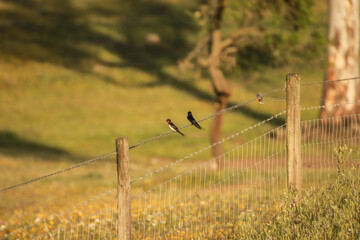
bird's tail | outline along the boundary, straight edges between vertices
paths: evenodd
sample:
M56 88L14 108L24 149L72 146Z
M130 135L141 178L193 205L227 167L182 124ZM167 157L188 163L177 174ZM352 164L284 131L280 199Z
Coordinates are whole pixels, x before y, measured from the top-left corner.
M205 130L203 127L198 124L197 123L196 127L201 130Z

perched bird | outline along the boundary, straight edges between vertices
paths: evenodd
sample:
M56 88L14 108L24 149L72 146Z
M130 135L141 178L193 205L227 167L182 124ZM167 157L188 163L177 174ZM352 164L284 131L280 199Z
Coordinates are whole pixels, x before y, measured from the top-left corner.
M193 125L199 129L203 129L202 128L194 118L191 111L189 111L188 114L187 118L191 123Z
M183 136L186 136L182 133L181 133L179 129L177 129L179 128L175 126L170 119L167 119L166 121L168 124L171 130L174 130L172 131L177 132Z

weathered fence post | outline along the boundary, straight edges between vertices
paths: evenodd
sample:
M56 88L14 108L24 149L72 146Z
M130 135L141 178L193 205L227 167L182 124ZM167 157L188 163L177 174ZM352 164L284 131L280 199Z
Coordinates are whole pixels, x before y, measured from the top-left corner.
M286 145L287 153L287 183L289 188L297 190L297 196L300 197L301 195L302 168L301 151L301 140L300 117L300 75L296 74L288 74L286 77L286 97L287 101L286 114L286 121L287 125L286 129L287 141Z
M130 188L129 159L129 149L128 138L123 138L117 138L116 141L117 163L117 193L118 215L118 223L117 240L131 240L131 207Z

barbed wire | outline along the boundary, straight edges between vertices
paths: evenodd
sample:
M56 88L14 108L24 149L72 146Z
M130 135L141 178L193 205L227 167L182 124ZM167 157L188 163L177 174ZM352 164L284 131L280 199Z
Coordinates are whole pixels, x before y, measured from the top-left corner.
M48 174L43 176L26 181L22 183L17 184L9 187L4 188L0 190L0 193L5 192L12 189L18 188L25 185L41 180L48 178L52 176L66 172L82 166L90 164L95 162L112 156L116 154L116 151L110 153L108 153L89 160L73 166L65 169Z
M360 103L360 100L355 100L357 101L350 102L336 103L338 104L325 105L315 106L303 107L300 109L301 111L310 110L324 109L329 107L333 107L345 105L349 105L353 104Z
M283 111L250 127L243 130L221 140L200 150L189 155L172 163L168 164L145 175L130 182L134 183L137 181L162 171L174 165L200 153L212 147L224 142L241 134L245 132L261 125L285 113L287 111ZM48 174L38 178L32 179L28 181L8 187L0 190L0 193L29 184L30 183L38 181L64 172L69 171L76 168L110 157L116 154L116 151L110 153L102 155L98 157L79 164L59 171ZM304 107L300 110L312 110L330 107L334 107L344 105L351 104L360 103L360 99L356 101L329 105L316 106ZM171 132L165 135L173 133ZM257 97L255 100L259 99ZM204 119L201 120L204 121ZM188 125L191 126L191 124Z
M270 155L257 162L254 163L228 176L221 179L217 182L210 185L199 190L183 199L180 199L175 202L170 206L165 207L152 215L152 217L155 217L162 214L165 211L174 208L178 205L184 202L186 202L197 197L202 195L202 193L215 188L221 184L222 184L235 177L238 176L254 167L255 167L265 162L275 156L284 151L284 150L279 151L281 152L277 152ZM158 187L155 187L143 193L133 197L132 198L131 200L133 200L156 189ZM163 183L167 183L176 178L180 176L175 177ZM215 160L220 157L216 157L207 162L210 162ZM185 174L192 171L193 170L190 170L183 173L184 174ZM147 219L139 221L148 221L146 220ZM193 168L197 170L198 167ZM233 151L234 150L230 150L229 152Z
M60 174L85 165L110 157L116 154L116 151L115 151L97 157L81 163L65 169L55 172L36 178L30 180L25 182L1 189L0 188L0 193L13 189L35 182L55 175ZM248 100L230 107L198 120L198 123L217 116L240 107L254 101L259 100L259 96ZM146 140L136 144L129 147L129 149L135 148L142 145L168 135L174 133L173 131L168 131L162 134L146 139ZM313 82L301 84L301 86L305 86L317 84L324 84L328 83L360 79L360 77L355 77L351 78L347 78L328 81ZM271 91L261 95L261 99L275 93L285 89L286 87L284 86ZM192 124L187 124L187 125L179 127L180 130L192 126ZM321 106L318 108L327 107L329 106ZM218 141L220 142L213 144L216 145L223 141ZM331 106L338 106L335 104ZM272 100L273 102L277 100ZM266 101L272 101L268 100ZM284 100L279 100L282 101ZM350 104L352 103L347 103Z
M116 155L116 151L115 151L97 157L84 162L65 169L55 172L36 178L29 180L25 182L1 189L0 193L13 189L44 179L52 176L66 172L71 170L103 159L109 157ZM259 97L258 97L251 99L238 104L227 108L221 111L215 113L204 118L198 120L198 122L201 122L211 118L232 110L249 103L251 102L259 99ZM144 141L129 147L129 149L131 149L142 145L173 133L173 131L168 131L164 133L157 136L152 137ZM265 97L282 90L285 88L283 87L276 89L262 95ZM189 124L178 128L183 129L192 126L192 124ZM221 141L217 143L214 145L221 143Z
M287 111L283 111L275 115L241 131L233 134L219 141L172 163L166 165L130 182L132 184L149 176L151 176L172 166L179 163L208 149L216 145L224 142L241 134L245 132L261 125L272 120L285 113ZM99 156L81 163L62 170L58 171L36 178L8 187L0 189L0 193L8 191L12 189L18 188L28 184L42 180L58 174L59 174L78 168L112 156L116 155L116 151L115 151ZM113 189L106 192L96 196L88 200L78 204L74 205L69 208L62 211L56 214L48 216L48 219L52 219L67 212L79 207L115 191L114 189ZM259 97L256 97L243 102L227 108L223 110L198 120L198 122L204 121L240 107L254 101L259 100ZM360 102L360 100L352 102L346 102L329 105L314 106L304 107L300 110L312 110L358 103ZM301 86L308 86L318 84L326 84L334 82L339 82L343 81L356 80L360 79L360 77L354 77L352 78L347 78L328 81L310 82L301 84ZM169 131L162 134L153 137L129 147L129 149L135 148L142 145L173 133L173 131ZM280 91L285 89L285 87L282 87L269 92L262 95L262 97L266 97L272 94ZM188 127L192 126L192 124L187 124L187 125L179 127L179 129L184 129ZM266 102L277 101L284 101L283 98L279 98L279 100L265 100ZM9 234L12 235L19 231L25 229L21 229Z
M287 100L285 99L270 99L268 100L264 100L259 103L262 104L266 102L284 102Z
M334 80L328 80L324 81L312 82L299 84L302 86L306 86L320 84L326 84L334 82L339 82L343 81L356 80L360 79L360 77L354 77L350 78L345 78Z
M256 141L256 139L260 139L260 138L265 136L271 132L274 130L272 130L248 142L226 152L219 156L213 158L199 165L185 171L170 179L159 184L159 185L152 188L146 191L131 198L132 200L151 192L158 188L160 186L168 183L174 180L175 179L185 175L208 164L215 161L220 158L240 147L243 145ZM280 151L272 154L257 162L256 162L252 165L247 166L246 168L242 169L242 171L249 169L254 166L257 166L258 164L263 162L280 153L285 150ZM284 125L277 127L277 129L281 129Z
M220 115L229 111L231 111L242 106L259 99L258 95L257 97L253 98L235 105L224 109L224 110L219 111L206 117L200 119L196 122L201 122ZM131 149L142 145L168 135L174 133L173 131L168 131L153 137L151 137L141 142L129 147L129 149ZM266 97L270 95L285 89L285 87L281 87L266 93L262 95L262 97ZM179 128L179 130L181 130L189 127L193 125L192 124L188 124L177 128Z
M187 156L176 161L166 165L153 171L148 173L143 176L138 178L131 181L131 184L162 171L174 165L200 153L214 146L224 142L241 134L245 132L261 125L272 120L272 119L276 118L285 113L286 113L286 110L283 111L278 113L274 115L269 118L262 121L239 132L233 134L217 142ZM311 110L324 108L340 106L349 104L360 103L360 100L356 100L358 101L327 105L315 106L305 107L301 108L301 111L306 110Z
M279 117L281 115L286 113L285 109L284 111L281 112L272 116L271 117L260 122L247 128L242 130L227 137L217 142L191 154L187 156L173 162L157 169L153 171L146 174L145 175L131 181L130 183L132 184L147 177L151 176L166 169L187 159L200 153L228 140L237 136L245 132L262 125L270 121L275 118Z
M256 97L248 100L230 107L198 120L198 122L201 122L214 117L218 116L222 114L240 107L254 101L259 100L259 96ZM131 149L142 145L158 139L160 138L168 135L174 133L173 131L168 131L159 135L146 139L146 140L129 147L129 149ZM337 82L344 81L360 79L360 77L355 77L351 78L347 78L334 80L326 81L313 82L305 83L301 84L301 86L305 86L317 84L324 84L333 82ZM279 88L271 91L264 94L262 94L261 98L266 97L270 95L280 91L286 89L286 86ZM278 100L275 99L271 100L271 99L263 101L264 102L280 102L285 101L286 98L282 98ZM179 130L192 126L192 124L188 124L180 127L179 126ZM278 97L274 97L272 98L276 98Z

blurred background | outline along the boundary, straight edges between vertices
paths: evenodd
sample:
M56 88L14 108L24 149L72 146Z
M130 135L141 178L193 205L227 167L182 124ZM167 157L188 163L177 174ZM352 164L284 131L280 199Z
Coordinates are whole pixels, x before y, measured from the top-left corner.
M0 5L1 30L0 57L1 70L0 81L1 96L0 149L2 157L15 158L31 157L55 161L62 158L80 160L113 150L115 137L129 137L130 145L168 130L165 120L170 117L178 126L187 124L186 113L190 110L199 118L212 114L216 97L208 71L195 63L189 54L204 56L204 48L197 46L200 41L207 43L209 24L209 7L207 1L178 1L146 0L126 1L108 0L104 1L84 0L79 1L1 0ZM222 39L226 39L238 34L231 45L236 50L224 55L220 67L231 89L230 102L237 103L255 97L258 92L264 92L283 86L288 72L301 73L303 81L321 80L325 72L327 4L323 1L279 1L251 1L244 3L229 0L224 10L221 26ZM194 130L188 133L194 135L184 140L174 135L157 145L132 153L133 157L149 157L163 154L167 157L177 156L183 145L196 146L197 142L207 141L205 132L198 133ZM278 112L282 107L271 109L255 105L226 118L223 130L225 134L243 125L261 120L268 114Z
M327 68L327 49L328 5L326 1L300 0L239 1L183 0L77 0L0 0L0 187L3 188L53 171L57 171L105 153L115 151L115 138L128 136L130 146L169 130L165 119L170 118L178 127L188 124L186 117L188 111L192 111L195 118L200 119L222 109L255 97L258 92L264 93L284 86L286 73L294 72L300 74L302 82L323 81ZM214 142L209 133L211 129L211 119L200 123L207 131L200 131L193 127L184 129L185 138L176 133L154 142L131 150L131 176L136 177L173 161ZM236 111L226 113L218 138L225 137L265 119L285 109L285 103L281 100L270 105L253 102ZM77 192L91 179L98 183L97 187L81 192L83 198L114 185L116 166L109 162L109 168L93 167L90 172L81 172L71 176L58 177L60 182L66 179L74 194L63 196L65 202L78 202ZM5 215L14 215L9 204L14 204L14 210L30 199L40 198L41 193L30 189L28 195L18 194L22 201L2 201L1 207L7 210ZM323 89L319 86L308 89L302 93L302 104L319 105ZM232 145L237 145L255 137L253 132L234 139ZM198 161L209 158L215 152L208 151L201 154ZM56 185L46 191L61 193L63 187ZM269 129L284 122L283 117L268 125ZM66 205L58 198L56 208ZM274 98L283 99L285 93L281 92ZM219 89L216 84L217 80L224 82ZM217 74L221 74L220 80L213 77ZM311 112L312 116L317 116L318 112ZM224 149L232 148L231 144Z

